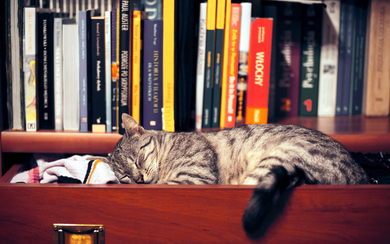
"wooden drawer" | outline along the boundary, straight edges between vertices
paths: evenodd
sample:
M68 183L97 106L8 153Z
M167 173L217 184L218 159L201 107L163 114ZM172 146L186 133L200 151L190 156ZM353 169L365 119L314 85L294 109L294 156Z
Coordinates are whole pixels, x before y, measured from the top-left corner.
M104 224L106 243L140 243L144 242L159 243L225 243L242 243L251 242L242 229L241 218L246 204L254 188L250 186L172 186L150 185L100 185L12 184L6 183L18 169L14 167L1 179L0 188L0 230L0 239L2 243L52 243L52 227L53 223L82 224ZM270 216L269 222L275 220L260 242L270 243L387 243L390 239L390 186L316 186L300 186L283 197L289 199L286 205L280 204ZM283 212L276 218L279 212Z

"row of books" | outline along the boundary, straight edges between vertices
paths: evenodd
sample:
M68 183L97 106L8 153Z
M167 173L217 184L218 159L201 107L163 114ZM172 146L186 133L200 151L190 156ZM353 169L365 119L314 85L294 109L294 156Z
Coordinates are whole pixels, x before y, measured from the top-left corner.
M86 6L84 0L79 10L72 5L80 6L78 1L67 1L69 9L75 9L75 13L55 11L51 8L41 8L34 6L18 6L10 1L10 5L23 10L23 29L20 34L23 38L22 55L12 55L23 60L22 71L23 75L19 80L20 88L17 88L10 77L9 88L22 91L10 100L11 128L16 130L23 129L30 131L41 129L102 132L118 132L123 134L125 129L120 114L129 113L139 122L144 122L145 128L163 130L163 112L165 112L167 130L172 130L172 115L173 106L168 102L163 110L163 73L169 78L169 67L163 72L163 33L164 23L162 19L163 13L163 1L106 1L96 5L97 0ZM169 17L169 7L174 1L166 0L166 9ZM164 37L169 39L169 29L173 29L173 25L166 29ZM164 59L168 64L173 57L173 52ZM170 48L174 42L166 42L165 48ZM141 18L142 22L143 44L141 44ZM17 72L12 72L12 76L18 79ZM10 30L18 29L11 25ZM86 9L93 6L97 9ZM15 110L19 106L19 111Z
M388 71L382 71L380 75L373 70L383 60L384 55L373 59L383 47L377 38L386 36L384 9L389 7L389 2L373 0L369 3L365 1L342 0L335 1L327 0L320 4L310 4L276 1L263 2L261 18L251 18L251 3L236 4L218 0L200 4L199 41L197 74L196 129L221 128L237 126L244 124L265 123L289 116L333 116L363 114L370 116L389 116L390 78ZM262 75L262 86L256 86L258 74ZM266 41L262 45L255 41L262 38ZM221 53L223 45L228 52ZM264 55L259 59L259 49ZM379 91L374 84L383 88ZM267 43L268 37L272 46ZM220 94L222 88L222 100Z

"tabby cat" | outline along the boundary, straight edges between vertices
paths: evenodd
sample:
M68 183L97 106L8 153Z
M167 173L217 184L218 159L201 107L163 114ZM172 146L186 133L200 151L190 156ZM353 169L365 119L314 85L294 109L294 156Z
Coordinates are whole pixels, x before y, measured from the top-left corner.
M304 184L368 184L368 178L364 171L351 157L349 153L342 145L320 132L293 125L268 124L264 125L248 125L207 133L190 132L186 133L170 133L162 131L145 130L129 115L123 114L122 118L126 129L125 135L120 139L113 152L105 159L122 183L179 184L240 184L257 185L245 210L243 218L243 225L246 232L250 235L260 226L265 215L286 189Z

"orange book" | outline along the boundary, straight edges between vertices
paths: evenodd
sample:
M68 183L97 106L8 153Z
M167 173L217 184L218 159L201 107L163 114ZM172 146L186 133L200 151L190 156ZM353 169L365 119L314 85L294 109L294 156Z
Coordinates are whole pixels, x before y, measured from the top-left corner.
M239 44L240 30L241 8L241 4L231 4L230 32L229 37L228 58L228 62L226 86L225 111L225 128L231 127L235 127L236 108L237 86L238 64Z
M132 115L135 120L140 124L140 82L141 76L140 72L141 66L140 67L141 55L141 11L133 11L133 52L132 63L133 67L132 80L132 87L133 91L132 98Z
M268 117L268 105L269 89L270 73L271 59L272 37L273 19L261 18L257 18L252 22L249 55L248 80L246 107L246 117L245 124L266 124Z

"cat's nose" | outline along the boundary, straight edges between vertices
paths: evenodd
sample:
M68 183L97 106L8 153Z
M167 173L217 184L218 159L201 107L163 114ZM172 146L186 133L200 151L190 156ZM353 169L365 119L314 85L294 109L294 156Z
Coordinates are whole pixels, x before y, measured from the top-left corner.
M143 176L142 174L139 179L135 182L137 182L137 184L141 184L144 183Z

